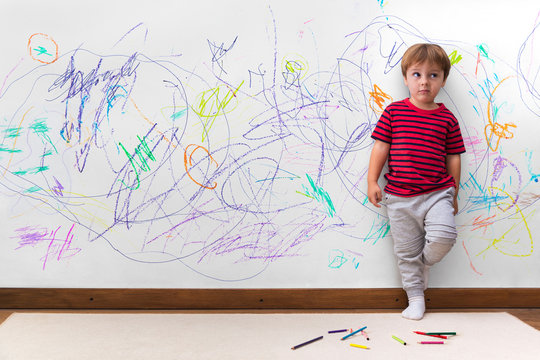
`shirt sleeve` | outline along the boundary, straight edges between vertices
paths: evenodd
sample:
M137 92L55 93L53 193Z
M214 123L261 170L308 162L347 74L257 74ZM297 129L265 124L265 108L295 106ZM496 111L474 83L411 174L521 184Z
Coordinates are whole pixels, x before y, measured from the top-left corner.
M446 148L447 154L452 155L459 154L467 152L466 151L458 122L456 118L451 126L446 141Z
M387 143L391 143L392 137L391 116L390 112L387 107L383 112L379 120L376 125L374 130L371 136L373 139L382 141Z

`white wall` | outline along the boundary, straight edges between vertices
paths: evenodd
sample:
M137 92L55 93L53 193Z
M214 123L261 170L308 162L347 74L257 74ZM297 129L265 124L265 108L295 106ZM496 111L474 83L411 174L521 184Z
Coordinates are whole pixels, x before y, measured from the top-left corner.
M540 54L540 8L535 1L510 2L364 1L97 1L28 1L3 4L0 19L3 40L0 61L0 192L1 200L0 287L400 287L385 210L371 207L365 195L371 132L384 105L407 96L398 65L405 48L419 41L440 43L456 61L444 91L438 96L459 118L467 149L462 159L458 242L450 255L431 272L433 287L540 287L540 256L538 252L538 165L540 101L538 90Z

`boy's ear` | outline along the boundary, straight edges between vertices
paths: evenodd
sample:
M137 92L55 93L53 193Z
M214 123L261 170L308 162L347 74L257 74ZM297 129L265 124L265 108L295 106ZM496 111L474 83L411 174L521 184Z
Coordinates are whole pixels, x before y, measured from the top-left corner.
M407 86L408 88L407 77L405 76L403 76L403 78L405 86Z

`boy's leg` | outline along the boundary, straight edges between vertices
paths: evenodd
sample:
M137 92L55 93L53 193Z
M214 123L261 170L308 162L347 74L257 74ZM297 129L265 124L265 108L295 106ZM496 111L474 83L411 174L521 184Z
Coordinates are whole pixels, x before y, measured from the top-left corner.
M454 187L431 194L428 202L430 206L425 219L426 242L423 251L423 261L425 265L429 267L441 261L450 250L456 242L457 234L454 215L453 198L455 191Z
M404 198L390 195L387 199L387 208L390 221L390 229L394 243L394 251L398 261L398 267L401 275L403 287L407 294L409 301L409 307L403 311L402 315L407 318L418 320L422 318L425 310L424 293L424 281L423 272L424 266L423 257L423 250L425 241L424 222L424 209L422 197Z

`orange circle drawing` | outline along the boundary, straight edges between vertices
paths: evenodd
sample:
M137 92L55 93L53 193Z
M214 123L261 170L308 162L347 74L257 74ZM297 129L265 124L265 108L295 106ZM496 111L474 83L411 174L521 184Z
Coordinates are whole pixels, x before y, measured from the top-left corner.
M184 164L186 172L190 179L197 184L202 187L208 189L215 189L217 185L216 181L212 186L207 186L202 184L196 180L192 177L188 168L188 164L191 168L192 164L192 158L194 153L199 149L203 150L208 156L211 161L215 163L216 167L218 167L218 163L212 157L207 149L202 146L194 144L191 144L186 147L184 154ZM189 150L192 146L196 147L192 150Z
M33 59L44 64L50 64L55 62L58 58L58 46L56 42L48 35L41 33L35 33L29 38L27 47L30 55Z

